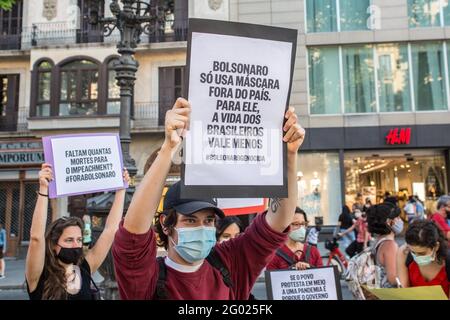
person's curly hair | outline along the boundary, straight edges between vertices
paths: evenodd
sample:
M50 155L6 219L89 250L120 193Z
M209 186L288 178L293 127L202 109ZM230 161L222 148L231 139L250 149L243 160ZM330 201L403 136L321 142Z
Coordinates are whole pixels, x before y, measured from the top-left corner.
M156 213L154 223L154 229L158 236L157 239L157 245L164 248L168 251L169 240L168 235L164 234L164 229L168 230L169 235L172 235L175 225L176 227L178 214L177 214L175 209L168 209ZM163 226L160 222L160 217L165 216L164 222Z
M392 230L387 223L387 219L393 219L399 216L399 211L396 206L390 203L384 203L372 206L367 210L367 216L368 228L369 232L375 234L380 235L384 235L391 234Z
M434 221L426 220L417 220L410 224L406 232L405 237L406 243L409 245L424 247L430 248L431 249L435 248L438 243L440 244L436 254L437 259L439 263L446 260L448 244L443 232L436 224Z

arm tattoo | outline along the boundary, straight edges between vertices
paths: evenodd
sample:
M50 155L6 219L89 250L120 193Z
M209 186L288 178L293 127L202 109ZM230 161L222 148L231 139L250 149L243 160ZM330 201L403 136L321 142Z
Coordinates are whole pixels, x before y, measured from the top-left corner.
M270 201L270 207L272 212L275 213L277 212L281 204L282 199L278 198L271 198Z

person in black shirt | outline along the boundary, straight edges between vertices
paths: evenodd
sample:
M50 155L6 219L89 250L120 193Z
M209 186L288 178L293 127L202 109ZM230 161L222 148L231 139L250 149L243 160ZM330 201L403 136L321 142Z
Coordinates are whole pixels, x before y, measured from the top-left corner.
M25 274L28 294L31 300L91 300L99 297L98 290L91 290L91 282L95 288L91 275L96 272L105 259L112 245L115 233L122 217L125 197L125 189L118 190L103 230L95 245L84 256L82 245L84 224L79 217L62 217L51 223L45 233L46 226L48 202L48 189L49 181L53 180L53 173L50 164L43 164L39 176L39 190L30 232L30 242L26 259ZM128 171L124 170L124 180L129 181Z
M340 215L338 219L338 225L339 233L342 233L353 226L354 222L354 220L351 214L351 212L348 206L344 205L342 209L342 213ZM355 242L355 233L353 232L349 232L342 237L342 245L343 249L347 248L354 240Z

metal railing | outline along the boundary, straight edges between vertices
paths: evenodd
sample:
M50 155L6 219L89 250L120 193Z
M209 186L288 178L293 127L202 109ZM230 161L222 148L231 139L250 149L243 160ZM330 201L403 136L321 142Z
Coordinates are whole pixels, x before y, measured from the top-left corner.
M135 103L134 108L133 129L143 129L158 128L159 110L159 102L144 102L142 103Z
M33 47L40 47L60 45L65 45L77 43L103 43L101 42L114 43L120 41L120 34L118 30L114 30L108 37L103 37L103 31L99 28L84 29L70 22L53 22L51 23L36 23L31 26L24 27L21 34L8 36L0 36L0 49L29 49ZM188 30L188 20L167 20L162 24L156 24L151 30L149 34L142 33L140 37L141 43L154 43L180 41L186 41Z
M28 116L28 108L24 107L20 107L17 113L17 116L16 114L13 121L4 122L6 121L0 121L0 132L24 132L28 131L27 114Z
M8 34L6 35L0 35L0 50L19 50L21 47L21 35L19 34Z

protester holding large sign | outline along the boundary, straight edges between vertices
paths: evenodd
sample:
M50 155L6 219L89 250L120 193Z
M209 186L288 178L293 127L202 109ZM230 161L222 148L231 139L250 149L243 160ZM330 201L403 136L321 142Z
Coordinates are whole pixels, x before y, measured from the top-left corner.
M313 267L319 267L323 266L322 258L321 258L320 253L316 246L306 243L306 237L308 221L306 213L301 209L297 207L292 221L290 225L290 230L287 241L276 251L276 254L267 266L267 270L276 270L291 269L304 270Z
M189 126L191 107L187 100L179 98L171 110L166 113L165 128L165 140L157 157L141 182L135 193L123 223L119 228L113 246L113 255L120 294L123 299L247 299L258 276L278 247L285 241L296 205L297 191L296 175L297 171L297 152L303 141L305 133L299 124L293 108L289 108L285 115L286 122L284 139L287 143L288 157L287 167L289 186L289 197L285 199L272 199L268 212L258 215L241 236L216 245L216 230L214 226L216 216L223 217L223 213L215 204L214 199L181 199L180 194L180 183L173 185L166 194L164 201L164 211L157 215L156 229L158 233L159 244L167 248L168 254L164 260L157 261L156 236L152 223L170 167L172 157L182 140L177 131L185 130ZM228 271L228 277L212 265L210 261L205 261L213 248L216 257Z
M189 100L192 104L191 125L186 137L185 158L182 174L183 183L181 191L183 197L193 197L207 195L212 197L233 198L287 197L286 150L282 140L283 116L288 107L294 65L297 35L297 30L230 22L190 19L189 24L188 56L187 61L189 76Z
M56 220L49 225L46 233L46 226L49 197L49 183L54 180L53 170L50 164L43 164L39 176L39 189L36 206L33 216L30 234L30 242L27 255L25 274L28 294L31 300L53 300L58 299L81 300L91 300L97 297L98 292L91 290L91 284L95 285L91 277L104 261L110 249L123 212L125 196L125 189L118 190L103 230L95 245L84 255L82 246L84 226L82 220L77 217L63 217ZM126 185L129 181L128 172L124 170L122 179Z

